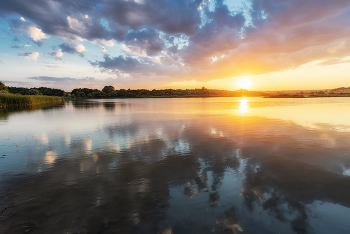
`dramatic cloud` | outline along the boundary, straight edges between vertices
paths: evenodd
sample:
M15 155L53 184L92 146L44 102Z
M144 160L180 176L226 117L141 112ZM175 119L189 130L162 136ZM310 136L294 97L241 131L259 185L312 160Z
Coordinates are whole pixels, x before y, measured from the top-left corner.
M142 55L142 54L146 54L149 56L153 56L159 54L164 48L165 50L165 43L160 37L159 33L154 30L149 30L145 29L147 30L142 30L138 32L131 32L126 35L124 51L128 53L134 53Z
M38 58L39 54L38 52L34 52L30 53L18 54L18 56L28 58L26 59L37 61L37 56Z
M144 64L137 59L135 59L131 57L123 57L122 55L118 57L112 58L111 58L107 55L104 56L104 61L95 62L91 62L92 65L97 66L101 68L112 70L117 70L127 72L136 71L141 69L144 65Z
M53 35L64 41L50 55L58 60L64 52L95 60L89 64L105 73L113 73L118 76L126 72L130 81L136 77L148 77L153 80L180 81L192 80L205 81L247 75L256 75L293 69L312 61L324 61L319 65L326 65L332 63L344 63L343 58L350 56L350 31L348 30L350 22L350 0L321 0L283 0L279 1L261 0L243 0L240 7L227 6L231 1L215 0L129 0L116 0L112 1L102 0L80 1L56 0L1 0L0 5L0 16L7 19L14 33L25 32L39 46ZM88 46L89 42L97 44L98 54L93 54ZM11 43L15 49L19 40L16 36ZM113 48L107 50L107 45ZM102 59L100 52L104 53Z

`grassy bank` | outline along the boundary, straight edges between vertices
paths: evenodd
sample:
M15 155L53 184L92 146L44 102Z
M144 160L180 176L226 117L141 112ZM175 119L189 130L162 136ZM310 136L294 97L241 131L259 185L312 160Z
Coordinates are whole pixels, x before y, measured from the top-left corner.
M23 95L17 94L3 93L5 94L0 94L0 108L5 108L13 106L28 106L46 103L56 103L64 101L63 97L52 96L34 95Z

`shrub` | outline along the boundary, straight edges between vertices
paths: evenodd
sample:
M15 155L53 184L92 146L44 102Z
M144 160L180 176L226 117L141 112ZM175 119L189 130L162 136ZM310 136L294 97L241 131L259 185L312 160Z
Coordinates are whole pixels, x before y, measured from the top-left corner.
M30 89L29 93L31 94L29 95L39 95L40 93L38 90L34 89Z

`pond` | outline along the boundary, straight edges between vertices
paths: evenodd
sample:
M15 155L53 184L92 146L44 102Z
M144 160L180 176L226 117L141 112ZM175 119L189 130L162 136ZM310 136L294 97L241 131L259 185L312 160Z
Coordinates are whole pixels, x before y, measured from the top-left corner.
M0 111L0 233L121 233L340 233L350 233L350 98L274 99L244 97L240 98L184 98L104 99L69 102L50 108L36 110Z

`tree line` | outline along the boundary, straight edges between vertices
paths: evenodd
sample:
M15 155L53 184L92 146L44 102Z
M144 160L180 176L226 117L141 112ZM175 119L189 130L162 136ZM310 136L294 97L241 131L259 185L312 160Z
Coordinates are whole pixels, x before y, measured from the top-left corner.
M72 99L77 97L82 98L102 98L125 97L131 97L129 98L138 97L227 97L250 96L259 96L263 95L260 92L250 91L243 89L238 90L234 91L220 90L208 89L204 87L200 89L162 89L158 90L154 89L153 90L141 89L122 89L116 90L113 86L109 85L110 86L105 86L102 90L85 88L77 88L72 90L71 95Z
M65 96L65 94L64 90L52 88L45 87L33 88L15 87L5 86L5 84L1 82L0 83L0 92L4 93L5 92L11 93L13 94L32 95L37 95L56 96L61 96L59 97Z
M254 91L250 91L243 89L238 90L234 91L222 90L208 89L204 87L200 89L161 89L157 90L155 89L151 90L143 89L121 89L117 90L111 85L107 85L101 90L97 89L83 88L76 88L71 91L70 96L73 98L114 98L118 97L125 98L150 97L228 97L251 96L261 96L262 93ZM7 92L15 94L30 95L64 96L69 94L64 92L64 90L52 88L43 87L35 88L11 87L7 87L0 81L0 92Z

